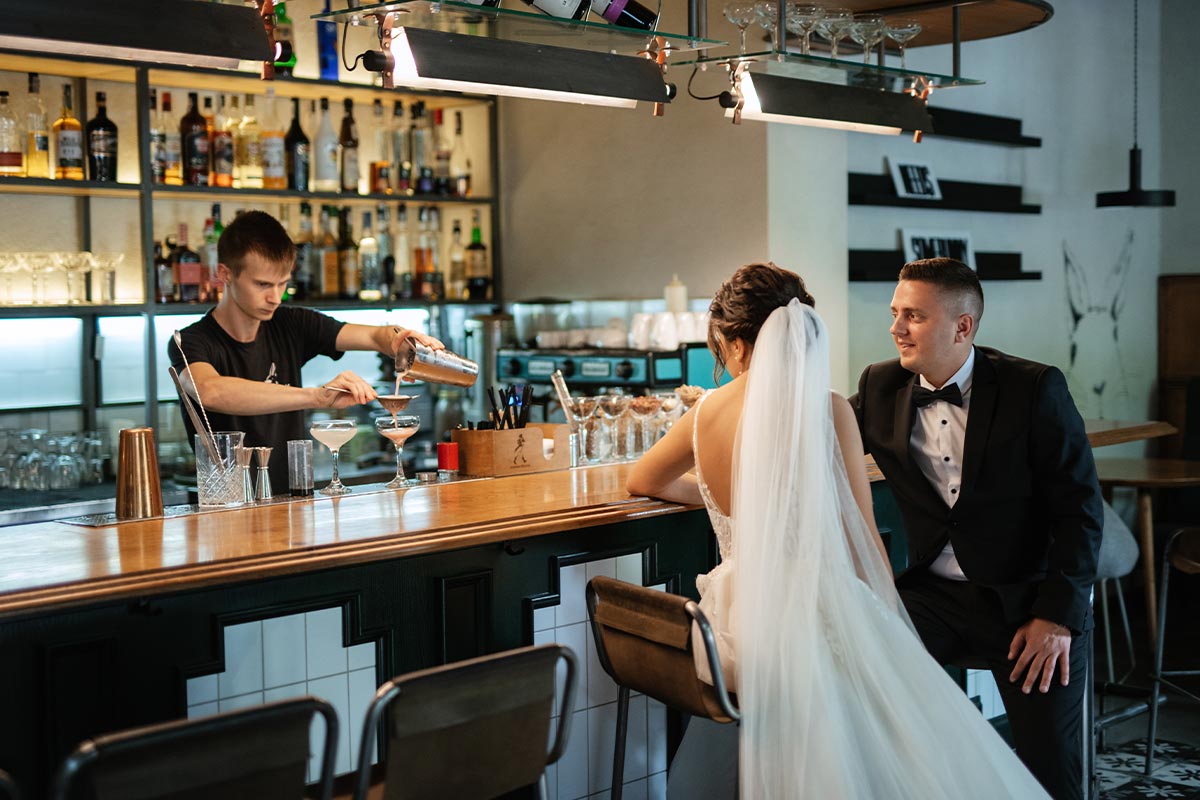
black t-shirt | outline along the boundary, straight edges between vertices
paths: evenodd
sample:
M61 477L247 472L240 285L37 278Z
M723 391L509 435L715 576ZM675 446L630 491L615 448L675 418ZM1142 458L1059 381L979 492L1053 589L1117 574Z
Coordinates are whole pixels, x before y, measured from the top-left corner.
M301 366L320 354L339 360L342 354L336 347L336 339L344 323L307 308L281 304L270 321L261 322L256 339L249 343L238 342L223 329L210 311L202 319L180 331L183 355L172 338L168 343L168 356L171 364L182 374L185 367L183 354L189 364L209 363L219 375L265 382L275 369L271 381L282 385L301 386ZM241 416L218 413L206 407L207 416L213 431L244 431L244 445L272 447L269 472L274 494L286 493L288 489L286 441L308 438L304 410L258 415ZM195 429L185 412L183 418L190 446L195 447Z

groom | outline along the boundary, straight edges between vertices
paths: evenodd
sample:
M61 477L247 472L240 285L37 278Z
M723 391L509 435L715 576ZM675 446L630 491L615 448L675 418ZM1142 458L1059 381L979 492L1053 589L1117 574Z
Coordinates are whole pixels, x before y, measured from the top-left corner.
M900 595L926 647L942 664L967 658L986 660L999 686L1019 757L1054 798L1082 798L1082 719L1091 626L1089 593L1094 579L1101 534L1102 506L1092 452L1060 370L973 345L983 310L983 293L975 272L957 260L936 257L904 265L892 301L892 334L900 359L872 365L863 372L853 399L865 445L882 471L902 511L907 535L908 567L896 577Z

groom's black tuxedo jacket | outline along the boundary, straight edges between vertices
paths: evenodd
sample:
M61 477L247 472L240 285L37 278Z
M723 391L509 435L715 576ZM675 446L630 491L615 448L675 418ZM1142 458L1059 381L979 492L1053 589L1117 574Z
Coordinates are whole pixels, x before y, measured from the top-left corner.
M963 453L962 481L958 501L950 508L920 470L909 450L915 413L910 395L919 378L894 360L871 365L862 373L857 394L850 400L857 414L866 450L871 453L898 501L906 526L909 563L906 571L927 566L950 540L962 570L971 582L994 589L1000 600L1006 624L1017 625L1036 615L1080 632L1090 627L1089 594L1095 575L1103 514L1095 466L1082 421L1059 369L977 346Z

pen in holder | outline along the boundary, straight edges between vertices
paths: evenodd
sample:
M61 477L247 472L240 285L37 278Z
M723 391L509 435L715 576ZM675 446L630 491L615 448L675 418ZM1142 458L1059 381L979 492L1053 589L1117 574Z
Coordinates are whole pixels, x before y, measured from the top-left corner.
M269 501L272 497L272 490L268 468L269 459L272 451L272 447L254 447L257 466L257 477L255 495L256 501Z

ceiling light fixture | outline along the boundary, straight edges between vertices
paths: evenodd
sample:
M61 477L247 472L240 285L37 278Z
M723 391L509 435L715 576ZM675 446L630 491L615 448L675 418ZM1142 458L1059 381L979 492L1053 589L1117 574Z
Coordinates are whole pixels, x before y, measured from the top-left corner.
M274 55L259 12L255 8L189 0L111 0L101 3L90 0L54 0L50 2L30 2L26 0L0 0L0 48L88 57L112 58L158 64L236 68L241 60L268 62Z

